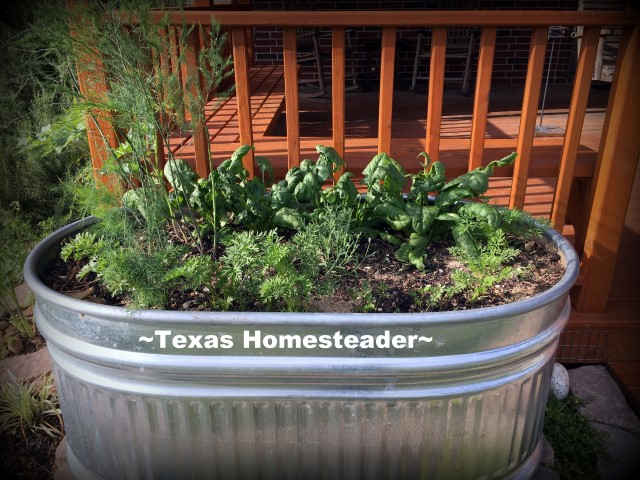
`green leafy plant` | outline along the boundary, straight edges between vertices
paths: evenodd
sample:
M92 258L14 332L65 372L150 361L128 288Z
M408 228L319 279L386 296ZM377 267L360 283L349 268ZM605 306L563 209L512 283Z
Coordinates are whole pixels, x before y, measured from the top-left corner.
M0 433L9 430L20 429L26 441L26 433L30 430L43 432L52 437L59 437L63 435L62 430L51 421L51 417L56 417L58 425L62 426L62 419L58 403L58 398L52 376L48 375L34 381L25 383L19 381L12 375L9 380L0 380Z
M589 421L579 411L580 400L574 396L570 396L563 400L549 398L545 411L544 424L544 435L551 445L553 449L555 460L553 469L557 472L562 480L580 479L595 480L601 479L597 469L597 463L599 459L605 462L611 461L611 457L606 451L605 434L593 427Z

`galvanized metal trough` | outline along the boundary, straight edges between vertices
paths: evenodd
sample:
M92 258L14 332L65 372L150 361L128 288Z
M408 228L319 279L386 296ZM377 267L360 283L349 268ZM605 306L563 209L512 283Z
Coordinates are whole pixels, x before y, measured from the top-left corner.
M35 318L51 353L68 443L68 460L76 479L294 478L371 479L408 478L460 479L528 478L534 474L540 458L543 418L557 341L570 313L568 293L578 274L578 257L569 242L552 230L545 232L550 248L557 249L567 270L561 281L549 290L530 299L498 307L442 313L385 314L196 312L133 310L76 300L52 291L39 280L39 274L54 254L61 241L95 220L88 219L67 226L44 240L31 252L25 266L25 279L36 296Z

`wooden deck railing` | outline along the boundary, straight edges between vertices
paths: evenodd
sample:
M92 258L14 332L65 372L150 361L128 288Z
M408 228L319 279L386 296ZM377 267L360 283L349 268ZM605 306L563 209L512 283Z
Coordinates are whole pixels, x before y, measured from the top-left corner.
M636 84L640 76L640 29L636 12L585 11L340 11L292 12L223 11L215 13L217 21L231 31L240 135L240 143L253 144L249 81L250 48L246 33L250 27L277 27L282 29L287 127L288 167L298 165L300 161L300 143L296 49L296 27L326 27L332 29L332 145L349 162L348 146L345 142L345 27L382 27L378 137L378 151L389 151L391 144L393 89L396 48L396 31L398 27L432 28L431 58L425 148L435 160L439 158L447 29L453 26L473 26L481 29L468 167L472 169L482 165L497 27L515 26L532 27L531 42L517 144L518 157L514 169L509 205L522 209L528 177L546 53L549 26L556 25L584 27L551 215L555 228L561 231L565 223L578 149L601 27L619 26L624 28L624 40L619 52L593 184L580 209L584 212L584 224L576 227L577 244L582 246L582 276L574 297L574 306L583 311L605 311L618 244L640 150L640 89ZM183 24L209 25L211 19L211 11L192 11L174 14L170 21L177 26ZM198 173L206 174L209 163L203 137L205 125L200 125L195 133L195 160ZM253 175L255 158L247 154L244 164ZM183 48L197 50L195 39Z

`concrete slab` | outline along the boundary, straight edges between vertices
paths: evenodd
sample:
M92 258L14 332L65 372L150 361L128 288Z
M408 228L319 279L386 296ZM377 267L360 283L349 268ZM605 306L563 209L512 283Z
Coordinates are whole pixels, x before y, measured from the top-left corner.
M640 421L628 404L620 388L604 366L596 365L591 365L568 370L571 390L574 395L583 400L580 410L590 421L624 430L640 437Z

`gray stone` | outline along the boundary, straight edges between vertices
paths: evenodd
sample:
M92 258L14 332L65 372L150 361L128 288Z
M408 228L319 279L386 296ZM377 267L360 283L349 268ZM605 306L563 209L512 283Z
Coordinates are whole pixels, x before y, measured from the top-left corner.
M595 422L591 424L598 430L605 432L606 436L607 451L612 458L610 462L598 461L598 472L603 480L636 480L640 471L640 437L624 430L607 425L600 424Z
M6 320L0 320L0 330L4 331L5 330L8 328L9 324L10 323Z
M622 392L617 384L610 375L604 366L592 365L569 370L569 374L572 394L584 401L579 410L591 421L597 423L614 427L625 430L636 435L640 435L640 421L627 403Z
M543 435L543 450L540 462L541 465L548 468L552 468L555 463L555 457L552 446L548 441Z
M35 352L29 354L8 358L0 361L0 377L6 379L10 378L6 371L11 371L17 380L28 381L33 380L51 372L52 370L52 364L47 348L43 348Z
M543 466L540 466L533 477L533 480L561 480L557 472Z
M553 369L551 378L550 389L550 395L557 399L561 400L566 399L569 393L569 389L570 385L569 376L565 367L558 363L555 363Z

